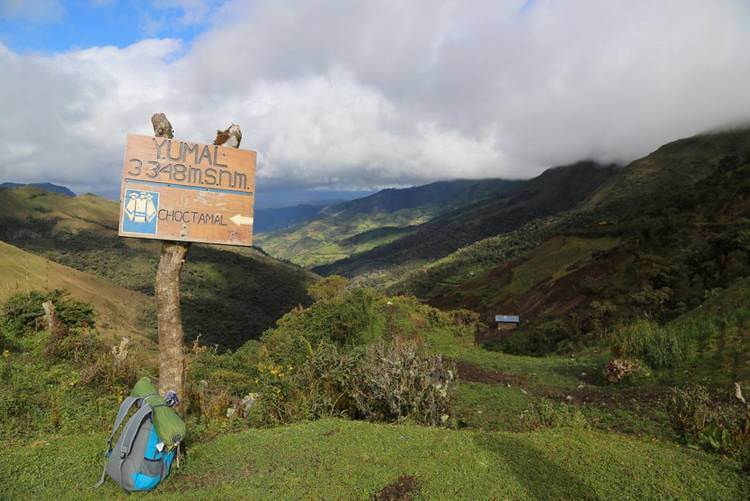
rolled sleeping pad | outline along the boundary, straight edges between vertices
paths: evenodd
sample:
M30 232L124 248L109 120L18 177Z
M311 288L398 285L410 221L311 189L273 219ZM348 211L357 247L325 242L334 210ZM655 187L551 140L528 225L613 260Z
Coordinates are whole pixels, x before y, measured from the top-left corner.
M142 377L134 386L130 395L137 398L141 398L153 408L153 422L156 433L167 449L171 449L185 438L186 431L186 427L184 422L174 410L166 405L163 398L158 393L158 391L148 377Z

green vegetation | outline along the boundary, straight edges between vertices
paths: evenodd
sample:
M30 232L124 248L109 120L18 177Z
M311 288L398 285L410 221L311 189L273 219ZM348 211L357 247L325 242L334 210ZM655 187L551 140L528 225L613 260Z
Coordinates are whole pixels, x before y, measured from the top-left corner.
M160 242L121 238L116 235L118 204L92 195L69 197L32 188L0 189L0 239L52 261L104 279L120 287L141 293L138 306L124 301L111 307L131 311L146 321L144 327L150 332L153 328L153 302L147 297L152 295ZM190 340L200 337L202 343L237 348L248 339L256 338L282 315L295 306L310 302L304 290L316 277L296 267L275 260L254 249L196 245L192 246L182 274L181 296L186 333ZM15 260L15 277L2 276L0 283L5 289L24 283L26 274L39 274L46 268L34 269L20 257ZM68 280L70 273L61 273L61 277L46 273L50 281ZM4 259L0 259L0 267L8 266ZM75 295L75 288L64 285Z
M489 197L506 195L520 186L521 182L496 179L474 181L466 180L450 181L403 189L386 189L367 197L339 204L325 209L313 220L269 233L259 235L256 242L273 256L291 261L302 266L312 266L330 263L382 246L413 233L419 225L445 212Z
M617 330L612 341L612 350L616 356L632 357L641 359L654 369L671 369L680 367L690 358L688 338L674 328L667 326L661 326L645 320L627 326Z
M95 308L97 328L104 337L109 340L119 339L123 336L128 336L137 344L152 346L156 337L152 319L148 318L149 314L153 314L152 300L144 294L117 286L101 278L60 265L0 241L0 301L5 301L12 295L25 292L42 291L45 295L57 289L66 290L73 299L91 304Z
M347 290L336 277L315 285L318 300L312 306L291 311L258 341L250 341L234 352L221 353L195 345L190 356L188 427L190 434L186 462L155 494L164 497L217 498L257 495L280 497L369 497L404 474L416 478L421 496L431 497L450 492L457 498L568 496L635 497L702 496L740 499L750 486L735 461L670 443L669 423L663 415L652 418L661 404L641 399L634 408L626 388L607 385L597 377L608 354L592 352L577 356L523 357L488 351L474 344L478 316L466 311L442 312L409 297L385 296L366 289ZM6 333L18 348L3 355L1 362L0 408L3 431L0 475L16 479L2 486L2 495L9 498L66 493L75 498L121 495L111 483L98 492L91 488L98 475L106 430L115 414L117 403L137 375L153 373L155 366L117 366L136 354L99 359L108 349L47 350L52 340L45 332L22 336ZM412 389L425 388L420 375L435 375L435 366L422 363L448 359L458 367L459 384L447 392L449 408L416 406L402 414L383 414L396 401L435 403L435 399L414 400ZM455 428L365 423L341 419L360 416L378 421L430 422ZM96 384L85 377L98 367ZM271 428L242 431L253 425Z
M360 227L334 245L378 245L379 239L399 238L325 269L362 274L351 283L335 274L321 280L254 251L195 246L185 275L186 305L208 319L185 318L187 326L232 331L244 315L222 318L214 300L236 309L249 303L248 289L267 292L279 319L261 319L252 328L264 333L224 339L224 347L207 346L204 336L192 344L188 360L188 453L183 466L154 495L185 498L269 497L378 498L400 489L422 498L693 498L746 499L750 494L750 411L743 399L750 398L750 133L741 131L675 142L619 171L585 164L554 170L509 192L443 213L416 228ZM99 492L90 489L102 463L98 454L120 398L138 375L156 375L153 343L115 344L124 332L147 332L148 309L141 306L114 307L128 297L147 299L156 249L151 243L113 238L111 205L91 196L62 200L27 188L0 192L1 236L37 256L3 243L0 267L9 270L0 333L0 479L0 498L118 496L111 483ZM417 201L406 207L395 196L358 201L342 221L358 221L430 206ZM70 333L52 336L39 321L39 302L47 297L56 301ZM510 333L489 328L494 313L521 313L522 327ZM96 278L43 259L40 255L92 272L140 292L96 284ZM116 313L130 321L117 337L106 325ZM52 291L62 287L57 271L66 276L70 297ZM33 274L24 269L24 260L34 261Z
M354 276L389 268L420 265L427 261L441 258L465 246L484 238L513 231L534 220L549 216L571 209L582 202L616 172L613 166L604 166L591 162L581 162L572 165L549 169L537 177L525 182L509 193L505 192L444 213L417 228L415 232L392 242L329 265L315 267L314 271L323 274L337 273L347 276Z
M412 425L379 425L336 419L329 419L264 430L225 434L211 441L192 446L183 468L158 488L153 497L179 499L278 498L318 497L328 499L366 499L404 474L416 477L422 498L482 499L497 498L524 499L555 498L595 499L650 498L689 498L744 499L750 487L747 480L726 461L670 444L571 428L558 428L529 433L448 431ZM91 488L98 474L104 434L85 434L81 436L55 436L41 442L8 444L0 461L0 476L14 480L3 484L4 495L10 499L25 498L91 499L128 497L109 482L97 492Z
M49 301L55 306L56 314L59 319L67 329L86 329L95 327L94 310L90 305L70 298L67 291L59 290L43 293L35 291L24 294L18 294L9 298L3 306L2 317L5 321L5 331L12 335L19 336L41 330L40 318L44 315L43 303Z

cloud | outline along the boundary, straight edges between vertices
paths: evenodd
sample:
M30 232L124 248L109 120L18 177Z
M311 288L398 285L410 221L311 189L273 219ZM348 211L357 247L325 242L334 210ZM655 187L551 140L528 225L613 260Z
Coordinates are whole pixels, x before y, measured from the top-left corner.
M23 20L42 24L56 22L64 18L66 12L64 7L59 0L0 0L0 19Z
M236 121L244 126L243 146L259 151L259 182L268 186L360 188L419 183L455 177L530 177L546 167L590 157L604 161L629 161L668 141L750 118L746 84L750 79L749 5L743 1L676 0L659 2L609 1L476 1L469 4L447 0L361 2L302 0L295 2L258 1L211 4L210 28L186 47L175 40L146 40L126 48L100 47L50 56L20 56L0 46L0 61L6 70L0 97L9 110L0 120L0 179L67 182L81 189L109 189L118 182L125 132L149 132L149 114L162 110L172 119L178 138L209 142L215 129ZM171 2L205 14L207 2ZM43 131L42 140L27 134L34 129Z

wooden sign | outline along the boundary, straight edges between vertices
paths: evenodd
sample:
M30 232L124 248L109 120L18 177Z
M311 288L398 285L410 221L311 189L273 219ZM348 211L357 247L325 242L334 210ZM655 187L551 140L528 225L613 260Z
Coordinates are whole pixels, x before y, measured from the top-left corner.
M186 142L180 140L128 134L122 177L119 236L179 241L251 246L252 240L256 153L252 151Z

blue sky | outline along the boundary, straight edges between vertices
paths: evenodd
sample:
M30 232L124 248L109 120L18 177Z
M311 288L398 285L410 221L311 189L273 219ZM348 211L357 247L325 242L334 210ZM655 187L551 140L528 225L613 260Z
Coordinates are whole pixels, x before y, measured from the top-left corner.
M0 41L16 53L54 53L95 46L110 45L125 47L147 37L181 38L187 45L210 24L210 3L203 2L113 0L79 0L75 1L39 0L24 1L16 0L0 0Z

